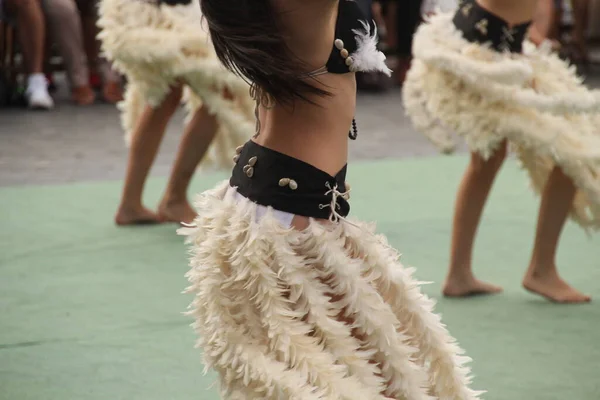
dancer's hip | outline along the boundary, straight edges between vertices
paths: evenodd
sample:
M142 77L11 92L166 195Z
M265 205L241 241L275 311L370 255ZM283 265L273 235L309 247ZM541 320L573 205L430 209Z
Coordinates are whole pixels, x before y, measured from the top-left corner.
M236 188L238 194L264 207L269 207L289 215L296 215L318 219L329 219L348 216L350 210L348 190L345 180L346 172L346 166L334 177L316 167L294 158L262 146L252 141L248 141L239 151L230 181L230 186Z

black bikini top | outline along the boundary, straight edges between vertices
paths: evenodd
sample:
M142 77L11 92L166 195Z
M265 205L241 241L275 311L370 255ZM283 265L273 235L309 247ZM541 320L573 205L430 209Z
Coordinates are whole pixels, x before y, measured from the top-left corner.
M364 72L377 71L391 76L391 71L385 63L386 56L377 49L378 38L376 25L373 21L368 19L356 0L339 0L334 42L332 46L332 51L326 64L322 67L306 75L312 78L326 73L341 74L353 72ZM163 3L169 5L181 5L190 4L192 0L157 0L159 4ZM353 120L349 136L353 141L357 136L356 120Z
M328 73L339 74L354 72L363 72L376 71L384 73L389 76L391 72L385 62L386 57L377 47L378 39L376 26L373 20L368 20L355 0L339 0L338 13L335 30L335 37L332 51L326 64L322 67L309 73L308 76L314 77ZM356 121L354 118L349 135L350 140L356 140L358 133Z
M453 22L457 29L461 31L464 39L470 42L485 44L489 45L491 49L501 52L521 53L523 50L523 43L526 39L528 31L531 21L512 26L512 27L500 17L492 13L481 6L474 0L459 0L459 7L454 15Z
M310 76L316 76L327 73L342 74L353 72L361 72L378 71L390 75L391 71L385 63L385 55L377 49L377 29L374 21L368 19L355 0L339 0L338 13L336 24L334 41L332 51L326 65L310 73Z
M376 25L373 20L368 19L356 0L339 0L338 14L336 22L335 35L332 51L326 65L308 74L312 77L327 73L342 74L352 72L361 72L378 71L390 75L391 71L385 63L385 55L377 49L378 38ZM175 5L189 5L192 0L155 0L158 4Z

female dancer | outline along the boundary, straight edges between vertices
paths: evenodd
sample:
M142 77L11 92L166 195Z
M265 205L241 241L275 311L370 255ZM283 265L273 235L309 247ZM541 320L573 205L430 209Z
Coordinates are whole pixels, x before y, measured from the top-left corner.
M128 84L125 100L121 105L123 124L130 149L127 172L122 198L115 220L118 225L164 222L191 222L196 214L187 201L187 191L192 175L208 149L209 153L203 163L221 166L230 165L229 153L251 135L254 117L251 98L248 94L248 84L222 67L209 41L208 34L202 30L200 8L197 0L102 0L100 7L101 38L104 52L114 61L116 67L127 76ZM168 123L181 101L184 85L188 90L186 101L190 115L167 188L156 214L142 205L143 187Z
M219 373L223 398L232 399L475 399L479 394L469 389L469 370L463 364L466 360L432 309L433 303L418 289L418 284L398 261L398 254L365 224L346 220L349 210L349 187L345 181L349 129L353 124L356 96L354 71L388 71L382 54L376 50L375 26L364 20L356 3L351 0L202 0L201 5L217 54L226 66L250 81L257 101L258 127L255 138L238 149L231 179L199 197L195 225L180 230L192 245L189 292L196 294L191 310L207 364ZM349 136L356 139L357 129L352 128Z
M547 49L539 48L523 41L536 8L536 0L463 0L456 13L435 16L421 28L415 38L415 63L410 72L403 92L405 106L416 127L422 131L445 152L452 151L454 144L449 132L453 131L464 137L472 152L470 162L458 192L455 211L449 274L444 289L444 295L453 296L500 292L501 288L480 281L473 276L471 263L473 243L483 208L494 180L507 154L507 144L511 144L531 179L533 188L542 197L533 252L523 284L526 289L556 302L567 303L589 302L590 297L579 292L561 279L556 268L555 257L560 234L568 214L586 229L600 228L600 136L598 132L600 116L597 112L600 96L587 90L572 70ZM529 45L523 55L524 44Z

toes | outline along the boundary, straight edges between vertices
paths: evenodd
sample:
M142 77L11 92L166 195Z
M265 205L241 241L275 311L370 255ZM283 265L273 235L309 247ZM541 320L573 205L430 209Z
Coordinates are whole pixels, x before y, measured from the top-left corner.
M447 297L464 297L479 296L496 294L504 291L501 287L493 285L477 280L464 282L464 280L450 280L446 282L443 291L443 295Z
M591 297L583 294L577 291L568 289L539 284L540 283L526 281L523 285L525 289L532 293L543 297L552 302L560 304L579 304L588 303L591 301Z
M120 226L135 225L150 225L157 224L161 222L159 217L155 214L149 210L143 210L133 211L127 211L119 210L115 217L115 221L116 225Z
M591 297L589 296L579 294L575 294L566 298L566 301L562 301L562 303L573 304L578 304L587 303L591 302Z

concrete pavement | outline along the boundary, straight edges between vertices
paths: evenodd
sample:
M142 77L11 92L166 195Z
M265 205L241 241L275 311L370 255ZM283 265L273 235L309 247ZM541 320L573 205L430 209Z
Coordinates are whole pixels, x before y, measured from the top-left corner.
M69 103L64 80L59 80L61 90L56 94L57 108L49 112L35 112L24 109L0 109L0 186L47 184L100 180L111 180L122 179L126 158L126 152L116 107L104 103L86 107L76 107ZM400 88L395 88L381 94L359 94L357 120L360 138L350 144L350 156L352 160L429 156L437 154L435 148L421 135L416 132L402 110ZM168 173L183 127L183 112L180 111L172 120L152 173L156 176L164 176ZM600 87L600 71L596 71L589 80L591 86Z

